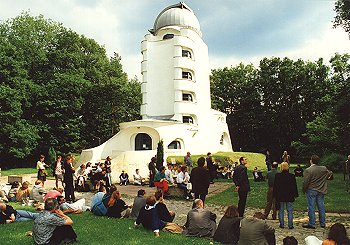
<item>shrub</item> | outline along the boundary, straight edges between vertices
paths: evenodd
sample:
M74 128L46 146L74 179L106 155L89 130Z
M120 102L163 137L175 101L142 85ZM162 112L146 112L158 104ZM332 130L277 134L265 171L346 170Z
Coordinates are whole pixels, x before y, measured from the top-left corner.
M346 159L343 155L336 153L328 153L323 156L320 161L320 165L326 166L328 169L333 171L336 172L342 171L344 159Z

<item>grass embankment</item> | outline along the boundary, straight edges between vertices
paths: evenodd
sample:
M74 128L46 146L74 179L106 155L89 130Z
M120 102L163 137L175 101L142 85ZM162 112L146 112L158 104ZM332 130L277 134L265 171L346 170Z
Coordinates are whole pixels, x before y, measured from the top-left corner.
M18 175L29 174L33 174L37 173L37 170L34 168L15 168L17 169L13 169L3 170L1 172L1 176Z
M116 244L124 244L128 245L147 244L161 245L168 244L189 244L208 245L210 244L210 240L203 238L186 237L179 234L173 234L161 231L160 237L156 238L154 237L153 232L146 230L142 227L136 228L134 226L134 221L129 219L118 219L96 216L89 212L85 212L81 214L69 215L73 220L74 224L73 226L78 236L79 244L87 244L92 245L107 244L111 245ZM25 236L26 232L32 229L33 221L28 221L24 222L16 222L11 224L3 225L0 230L1 244L3 245L24 244L32 244L32 238ZM29 207L23 207L17 204L12 205L16 209L24 209L33 211L33 208Z

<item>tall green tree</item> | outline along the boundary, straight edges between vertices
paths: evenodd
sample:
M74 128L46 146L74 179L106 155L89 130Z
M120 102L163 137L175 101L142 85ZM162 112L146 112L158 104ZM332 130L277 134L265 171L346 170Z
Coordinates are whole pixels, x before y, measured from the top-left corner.
M335 9L336 15L334 19L334 27L338 27L339 26L343 28L349 35L350 37L350 1L348 0L337 0L335 3Z

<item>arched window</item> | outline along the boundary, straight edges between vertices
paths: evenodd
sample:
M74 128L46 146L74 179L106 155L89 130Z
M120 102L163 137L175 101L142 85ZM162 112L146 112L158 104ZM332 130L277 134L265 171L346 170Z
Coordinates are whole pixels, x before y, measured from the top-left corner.
M194 121L193 117L189 116L183 116L183 123L188 123L193 124L194 122Z
M168 145L168 149L181 149L181 145L180 141L175 140L173 141Z
M135 150L152 150L152 139L148 134L144 133L140 133L136 135L135 140Z
M172 39L174 36L174 34L166 34L163 36L163 40L170 39Z

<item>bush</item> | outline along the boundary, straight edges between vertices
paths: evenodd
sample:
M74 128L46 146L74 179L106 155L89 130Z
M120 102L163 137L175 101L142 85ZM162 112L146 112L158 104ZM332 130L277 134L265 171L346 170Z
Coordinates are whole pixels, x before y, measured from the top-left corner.
M334 171L334 172L338 172L342 171L344 159L346 159L347 158L342 155L337 153L328 153L322 157L320 161L320 165L326 166L328 169Z

